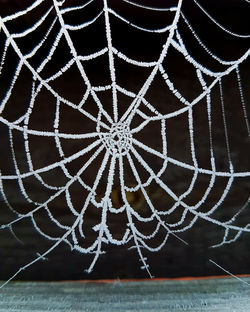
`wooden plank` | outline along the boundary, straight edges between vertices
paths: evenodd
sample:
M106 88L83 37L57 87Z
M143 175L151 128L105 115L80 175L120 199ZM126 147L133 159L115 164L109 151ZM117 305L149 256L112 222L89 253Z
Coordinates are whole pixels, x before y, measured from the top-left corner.
M178 312L180 311L201 312L205 311L214 312L250 311L250 286L232 278L214 279L177 281L175 280L123 282L115 280L111 283L101 282L11 282L1 290L0 296L0 311L8 312L21 311L33 312L52 311L68 311L66 312L88 311L92 312L97 311L108 312L117 311L130 312L155 311L159 312L164 311ZM246 282L250 282L250 277L242 279Z

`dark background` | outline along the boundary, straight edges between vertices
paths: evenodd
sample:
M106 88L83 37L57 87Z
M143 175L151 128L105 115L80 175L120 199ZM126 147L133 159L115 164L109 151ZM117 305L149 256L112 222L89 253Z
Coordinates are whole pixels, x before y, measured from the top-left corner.
M187 246L175 238L170 237L165 247L158 253L145 252L152 275L161 277L220 275L225 273L209 262L210 258L234 274L250 273L250 251L249 234L244 234L234 243L218 248L209 248L214 244L219 243L223 236L223 230L201 219L189 230L179 236L190 244ZM135 249L128 250L126 246L106 246L107 254L101 255L92 273L87 275L84 271L91 262L92 256L72 252L67 245L59 245L44 261L40 261L20 274L17 279L30 280L50 280L116 278L147 278L147 273L139 268L141 264ZM7 229L0 232L0 279L5 280L22 266L35 258L37 252L42 253L51 246L50 242L40 236L34 229L29 219L16 224L13 229L20 242ZM237 59L249 49L250 39L234 37L222 31L204 15L192 0L184 0L182 11L202 40L214 54L228 61ZM235 73L231 73L223 82L227 121L233 163L236 171L250 171L250 147L240 101ZM111 17L112 37L114 46L128 56L143 61L151 61L157 58L166 39L166 34L145 34L131 28L126 24ZM226 28L241 34L250 34L250 4L242 0L219 0L207 1L203 0L198 2ZM179 91L188 99L194 98L199 89L199 84L194 78L194 70L175 49L170 49L164 65ZM171 22L172 14L161 12L154 13L134 7L117 0L111 0L107 3L115 10L135 24L150 28L160 28L166 25L166 21ZM218 87L212 94L213 108L212 113L217 170L228 170L227 156ZM248 199L250 187L250 177L236 179L226 200L218 210L216 218L225 221L234 215ZM104 24L102 19L86 30L72 35L78 54L86 55L97 51L106 45ZM209 161L207 123L205 102L194 108L195 141L198 160L201 167L206 168ZM169 153L181 161L188 161L187 127L186 120L181 117L169 121ZM6 119L12 120L22 112L29 98L32 77L28 70L23 70L7 109L3 113ZM221 71L224 67L210 57L201 48L182 19L177 26L190 54L199 62L213 71ZM118 83L136 92L148 71L122 63L117 60L116 66ZM75 102L81 98L83 85L78 73L74 69L53 85L65 97ZM160 110L165 110L167 101L169 109L175 109L179 104L157 78L146 97ZM50 118L48 113L54 106L54 99L44 91L41 95L32 123L39 128L49 129ZM98 85L108 81L109 75L107 59L101 58L86 63L85 69L92 83ZM176 193L180 192L190 183L190 177L178 167L170 166L166 178L169 184ZM6 127L0 123L0 137L1 143L0 166L2 171L13 172L13 165L10 159L8 135ZM26 16L10 23L9 27L13 32L25 29L35 22L52 2L44 0L44 5ZM6 61L8 70L3 71L0 83L1 100L18 62L15 52L9 50ZM32 141L34 160L44 164L51 155L53 148L50 141ZM94 1L84 13L78 13L68 17L68 22L74 24L93 18L102 7L102 1ZM6 16L24 8L32 1L0 0L0 16ZM5 184L6 193L12 204L21 211L27 209L27 204L20 194L17 185ZM240 65L240 69L248 114L250 94L250 63L249 58ZM63 46L59 47L55 59L51 66L43 73L44 77L62 66L65 60L70 59L70 54ZM225 187L227 179L218 179L211 195L203 206L204 212L218 199ZM66 131L73 128L77 134L82 125L82 121L70 111L66 111L63 119ZM27 52L35 41L42 36L47 27L46 23L36 34L19 41L19 47L23 53ZM195 188L189 200L195 204L203 194L208 182L208 177L201 177L199 186ZM171 204L168 198L164 197L157 188L147 190L154 198L160 208ZM25 158L22 146L23 142L21 135L14 138L18 154L20 165L25 167ZM66 222L72 217L59 203L54 203L53 209L58 212L58 217ZM1 224L9 222L13 217L2 200L0 214ZM240 215L238 225L243 226L249 222L249 206ZM158 142L152 134L156 130L150 128L143 134L153 146ZM30 194L35 198L40 196L40 188L29 180ZM154 7L164 7L166 1L136 1ZM37 215L40 225L49 230L51 225L47 219ZM122 220L112 220L115 231L119 232ZM37 59L31 59L35 68L46 52L46 48ZM109 110L110 98L107 93L102 100ZM0 49L4 48L5 36L0 32ZM79 196L76 188L74 197L77 203ZM64 149L72 150L74 146L67 144ZM89 214L90 225L96 216ZM134 203L143 211L143 203ZM120 98L121 103L128 104L126 99ZM47 22L53 19L53 11ZM85 124L86 128L91 129L91 125ZM48 40L48 48L53 37ZM177 1L169 0L174 5ZM57 180L56 176L49 178Z

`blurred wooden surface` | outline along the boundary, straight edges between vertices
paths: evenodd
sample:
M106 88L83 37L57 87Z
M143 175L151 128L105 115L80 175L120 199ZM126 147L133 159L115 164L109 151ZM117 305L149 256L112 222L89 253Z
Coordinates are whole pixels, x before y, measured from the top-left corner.
M135 311L137 312L150 311L159 312L164 311L179 312L183 311L198 312L234 312L246 312L250 310L250 290L249 286L233 278L221 279L194 280L184 281L164 281L122 282L116 279L113 283L97 282L89 282L85 283L79 282L24 282L10 283L1 290L0 298L0 311L9 312L20 312L65 311L70 312L87 311L91 312L98 311L107 312L118 311L129 312ZM250 278L245 278L242 280L250 282Z

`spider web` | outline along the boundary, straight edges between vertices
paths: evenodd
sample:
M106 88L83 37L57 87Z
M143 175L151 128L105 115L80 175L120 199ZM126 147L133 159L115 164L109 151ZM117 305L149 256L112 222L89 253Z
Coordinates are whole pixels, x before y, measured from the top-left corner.
M93 254L93 259L87 271L91 273L106 244L123 245L128 244L137 250L142 266L151 276L147 260L143 255L143 248L152 252L161 250L171 235L184 242L179 235L195 226L196 222L201 219L214 224L223 230L222 240L216 246L234 242L242 233L250 231L249 223L242 225L237 224L238 217L248 207L249 199L227 219L220 220L218 213L234 184L239 180L250 176L250 171L234 165L223 80L232 75L237 84L238 104L243 123L242 136L246 137L244 145L249 150L250 129L241 76L241 64L249 58L250 49L246 49L232 61L217 55L204 43L182 8L184 1L171 1L164 7L148 6L142 2L123 0L119 3L131 11L138 10L143 14L165 14L167 23L154 27L135 22L120 12L116 2L108 1L79 1L75 4L65 1L49 1L37 0L27 7L15 13L0 18L1 51L0 72L2 85L0 111L0 123L9 141L5 145L9 152L1 168L0 185L1 194L6 204L17 216L11 222L1 225L1 229L11 229L17 223L26 218L31 220L35 228L40 234L53 242L51 247L32 261L18 270L12 278L20 272L46 256L61 243L67 243L71 249L86 254ZM124 51L121 43L113 43L117 30L113 24L118 23L143 35L162 40L158 55L152 60L134 58ZM168 59L174 52L193 69L195 84L195 96L191 99L183 95L168 70ZM173 121L176 125L181 117L185 123L186 131L185 161L180 155L176 157L169 152L168 126ZM207 125L206 145L207 161L202 163L199 157L195 116L198 106L202 106ZM244 39L250 38L250 34L237 33L220 24L198 1L194 0L195 7L217 29L231 38ZM215 101L217 101L216 115L220 115L225 162L221 171L215 144L217 134L213 130ZM215 65L205 65L190 50L189 44L182 33L183 24L201 49ZM123 79L117 64L144 71L137 89ZM171 95L175 105L159 106L150 93L155 81L163 83L166 97ZM166 173L180 169L191 177L182 191L176 191L170 184L171 176ZM200 176L207 180L202 196L194 202L190 202L189 198L200 182ZM85 39L84 33L96 26L106 40L96 42L94 37ZM220 194L211 206L206 204L221 178L225 182ZM54 235L40 225L38 220L41 216L50 219L55 230ZM123 220L123 234L112 233L112 222L117 217ZM160 194L168 198L167 204L160 206L149 188L160 190ZM24 204L18 206L8 190L13 187L14 183L19 190L18 199ZM72 218L66 221L56 214L59 209L67 209ZM144 212L134 204L135 198L139 198L147 208ZM97 215L96 222L87 227L86 223L93 213ZM20 90L21 79L27 79L27 90ZM76 84L80 91L71 98L69 94ZM90 64L94 64L94 77L98 78L95 69L100 74L99 81L94 79ZM60 84L64 81L69 84L69 90L64 91ZM20 21L27 16L33 16L21 26ZM88 230L96 237L92 240L88 240ZM155 136L155 146L149 139L153 132ZM49 150L49 157L43 159L43 151ZM71 70L78 78L73 81L70 77ZM19 105L17 114L13 113L13 105ZM158 235L157 245L150 242ZM60 59L57 54L58 50L65 55ZM80 198L81 204L75 202L75 197ZM128 104L120 103L122 96ZM34 196L35 190L40 196ZM212 99L217 93L217 100ZM14 61L10 64L11 56Z

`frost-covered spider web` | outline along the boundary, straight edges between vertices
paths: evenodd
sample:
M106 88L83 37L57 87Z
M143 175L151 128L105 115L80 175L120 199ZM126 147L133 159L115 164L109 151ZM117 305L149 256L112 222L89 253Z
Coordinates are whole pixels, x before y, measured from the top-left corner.
M242 79L241 66L248 61L250 49L242 45L230 61L220 50L217 54L208 46L183 9L186 0L158 2L129 0L111 1L53 1L37 0L13 13L0 17L0 60L1 98L0 111L2 159L1 163L0 190L6 205L18 216L0 227L11 229L25 218L31 219L36 231L53 242L51 247L22 268L12 277L47 255L61 243L67 243L71 249L86 254L93 254L93 259L87 270L91 272L107 244L127 245L137 250L143 268L150 274L147 260L143 255L143 250L154 252L165 246L170 235L182 241L181 235L195 226L200 219L213 224L224 231L216 247L235 241L245 232L250 232L250 223L237 223L240 215L246 211L250 199L246 197L240 207L223 217L220 211L234 186L244 179L249 186L249 151L250 127L248 117L247 98L243 90L247 87ZM193 5L202 18L230 40L242 40L249 43L250 35L231 30L216 19L199 1L193 0ZM228 77L233 81L233 92L238 114L235 122L230 112L224 90ZM231 135L239 130L242 141L233 146ZM51 221L53 230L44 227L40 220L45 218ZM202 58L191 47L188 37L199 47ZM61 217L61 211L65 211L72 216L66 220ZM155 18L151 24L143 16ZM249 1L242 1L245 7L249 10ZM143 50L138 55L134 52L141 46ZM181 180L182 184L176 187L175 179ZM172 63L173 54L180 63ZM196 127L198 120L204 127ZM215 124L221 131L214 131ZM192 77L187 77L187 72L192 73ZM183 77L184 85L178 77Z

